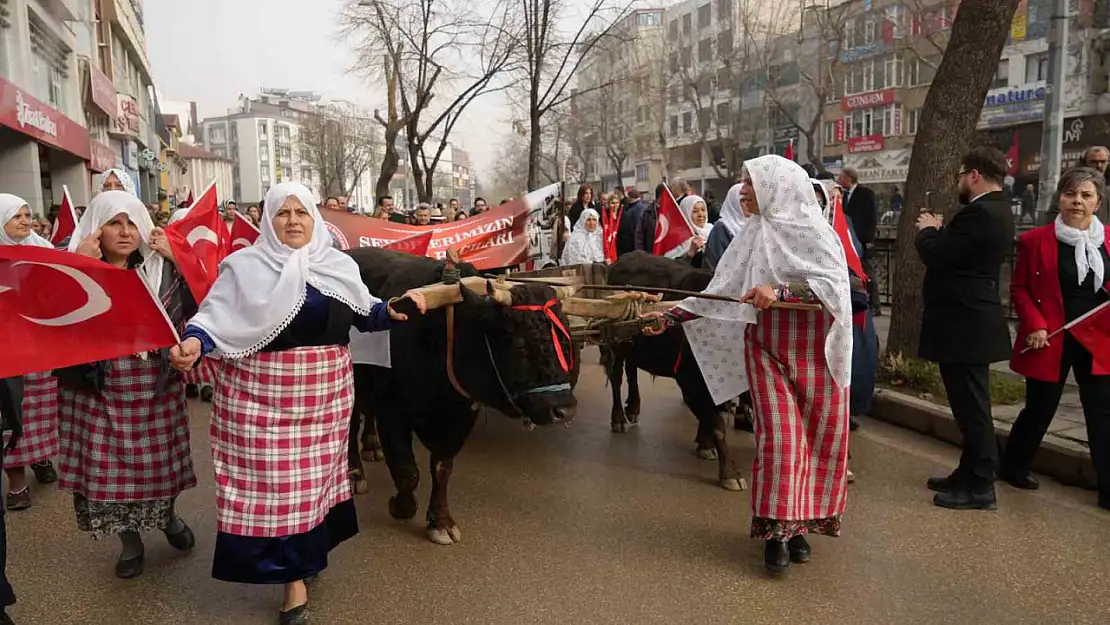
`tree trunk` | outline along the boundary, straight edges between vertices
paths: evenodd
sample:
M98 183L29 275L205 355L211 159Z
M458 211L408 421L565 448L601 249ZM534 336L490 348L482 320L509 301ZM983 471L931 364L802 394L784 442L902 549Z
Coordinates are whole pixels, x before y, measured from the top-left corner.
M534 109L530 114L530 123L528 157L528 171L527 190L531 191L539 188L539 180L541 164L542 133L540 126L540 112Z
M422 203L431 203L431 173L424 170L420 165L419 152L419 147L410 139L408 143L410 170L413 176L415 189L417 194L417 202ZM412 132L411 126L409 131Z
M390 184L399 167L399 158L396 152L395 144L400 130L386 128L384 132L385 149L378 179L376 183L375 190L376 197L380 202L380 198L391 195Z
M916 357L921 327L923 265L918 256L914 243L917 232L915 207L925 207L926 192L932 191L932 205L950 215L958 210L955 177L958 172L961 158L975 133L983 102L997 67L1019 0L978 0L962 3L957 14L943 59L928 93L922 112L920 129L915 139L906 184L905 203L898 226L896 268L889 277L893 289L892 316L887 345L887 353Z

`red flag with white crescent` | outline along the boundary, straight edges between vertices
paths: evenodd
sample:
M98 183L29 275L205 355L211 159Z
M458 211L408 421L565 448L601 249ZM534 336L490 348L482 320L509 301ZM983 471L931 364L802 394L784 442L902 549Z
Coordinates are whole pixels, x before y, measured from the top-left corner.
M1110 370L1110 302L1105 302L1079 318L1072 321L1067 329L1078 342L1091 354L1096 365Z
M217 277L219 263L226 257L230 246L229 233L220 213L214 181L191 207L185 217L165 228L166 235L174 256L175 265L184 278L198 304L204 299Z
M178 336L166 314L137 271L118 268L102 261L63 251L32 246L0 246L0 316L4 321L0 326L0 378L15 376L115 358L171 346L178 342Z
M790 140L785 150L784 154L784 158L793 161L795 160L795 152L793 142L793 140Z
M249 247L256 241L260 233L259 229L241 214L236 210L231 227L230 234L230 253Z
M840 240L845 251L847 265L863 282L868 282L869 278L864 271L860 257L857 253L850 234L847 220L843 213L841 196L836 195L832 203L833 217L833 227Z
M78 220L75 208L66 185L63 185L63 196L61 204L55 219L55 223L53 232L50 241L53 245L58 246L75 232Z
M668 188L664 186L664 191L660 199L653 254L661 256L686 242L694 236L694 229L680 209L677 202Z

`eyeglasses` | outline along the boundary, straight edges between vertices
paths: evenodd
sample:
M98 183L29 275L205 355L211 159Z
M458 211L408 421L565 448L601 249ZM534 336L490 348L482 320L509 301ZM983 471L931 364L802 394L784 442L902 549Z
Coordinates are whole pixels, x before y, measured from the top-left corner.
M964 175L970 174L972 171L976 171L974 170L961 170L956 174L955 178L958 183Z

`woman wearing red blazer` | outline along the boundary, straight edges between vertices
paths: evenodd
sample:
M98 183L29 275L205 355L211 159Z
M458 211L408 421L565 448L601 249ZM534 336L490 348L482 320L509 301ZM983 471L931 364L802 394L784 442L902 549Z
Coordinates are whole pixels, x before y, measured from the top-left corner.
M1026 405L1014 423L1002 462L1000 477L1015 487L1032 490L1040 485L1030 474L1030 465L1056 411L1070 370L1078 384L1087 427L1091 455L1099 487L1099 506L1110 510L1110 368L1093 360L1092 355L1066 331L1049 339L1047 335L1106 301L1110 275L1110 230L1094 216L1107 192L1103 177L1095 169L1075 168L1062 175L1056 194L1059 213L1054 222L1030 231L1020 237L1017 261L1011 285L1011 298L1019 319L1019 329L1010 368L1026 377Z

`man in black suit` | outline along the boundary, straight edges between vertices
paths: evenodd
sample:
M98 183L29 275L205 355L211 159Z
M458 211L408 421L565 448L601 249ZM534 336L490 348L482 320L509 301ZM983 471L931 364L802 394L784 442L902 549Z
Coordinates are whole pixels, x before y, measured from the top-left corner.
M870 188L860 185L858 172L852 168L844 168L836 181L844 189L843 196L844 214L850 218L854 231L864 248L864 253L861 259L864 271L870 276L874 276L873 264L874 248L879 218L879 210L874 192ZM871 309L875 316L881 316L877 279L870 279L868 283L868 295Z
M977 147L963 156L957 182L962 207L945 227L940 216L923 212L917 221L916 249L926 268L923 289L923 311L919 356L938 363L953 415L963 435L963 450L958 468L948 477L928 479L928 487L937 492L933 504L951 509L995 509L996 501L994 486L999 460L991 409L989 363L1010 359L1011 341L999 292L1002 263L1013 247L1014 227L1008 196L1001 190L1007 167L1006 157L993 147Z

